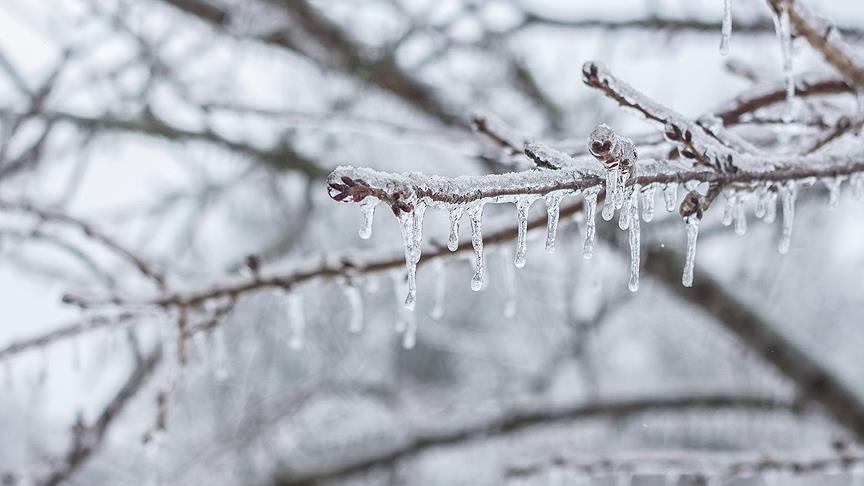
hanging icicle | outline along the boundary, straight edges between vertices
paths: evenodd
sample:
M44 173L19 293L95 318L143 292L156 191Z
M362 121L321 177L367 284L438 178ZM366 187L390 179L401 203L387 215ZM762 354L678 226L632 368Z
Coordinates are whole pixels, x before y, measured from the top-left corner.
M501 252L503 263L502 267L504 274L503 282L505 287L505 301L503 313L505 317L510 318L514 317L517 309L517 283L515 269L509 262L512 258L511 251L504 245Z
M407 295L405 299L405 307L409 310L414 310L416 303L416 270L421 254L423 219L427 205L425 200L422 199L417 201L413 204L413 211L410 212L400 211L397 217L402 235L406 261L407 279Z
M722 25L721 30L721 36L720 51L721 55L725 56L729 54L732 29L732 9L731 0L724 0Z
M348 303L350 315L349 318L349 331L352 333L357 333L362 332L364 320L364 310L362 294L357 286L352 283L348 282L342 284L342 289Z
M375 209L379 202L378 198L371 197L367 197L362 201L360 203L360 207L362 214L362 218L361 225L358 231L359 237L363 239L369 239L371 236Z
M439 257L439 258L434 259L432 265L436 276L435 297L433 308L431 312L430 317L435 320L439 320L443 317L445 310L446 286L446 268L444 259Z
M682 279L683 286L688 287L692 287L694 277L694 273L696 250L696 246L698 235L700 219L697 215L693 214L685 218L687 235L687 246L685 264Z
M555 252L555 244L560 212L560 203L563 198L569 191L554 191L546 195L545 199L547 207L547 234L545 246L545 250L548 255Z
M775 31L781 45L782 60L786 91L787 110L783 120L788 122L793 120L795 116L794 107L795 85L793 70L792 36L789 12L789 8L786 0L780 3L779 10L774 17Z
M518 226L517 245L514 263L517 268L523 268L526 262L527 248L527 214L531 204L539 197L535 196L525 196L519 198L516 204L517 212L517 222Z
M483 240L482 227L483 201L472 204L469 208L468 212L471 223L472 245L475 257L474 264L474 274L471 281L471 289L474 291L480 291L483 285L484 271Z
M583 192L584 201L585 229L583 247L583 258L588 259L592 258L596 235L596 226L595 217L597 198L600 189L599 185L585 189Z
M663 189L665 208L667 212L672 212L676 210L678 184L678 182L670 182L666 183Z
M797 188L796 183L792 181L788 181L780 186L780 194L783 211L783 216L781 232L781 239L778 246L778 250L782 254L788 253L790 246L795 213L795 199L797 195Z
M290 347L294 350L300 350L304 347L306 322L303 307L303 302L302 295L296 292L290 292L287 296L288 314L291 330Z
M635 292L639 289L640 257L640 243L641 239L640 234L639 207L639 191L638 186L634 186L629 205L630 218L629 225L630 265L630 275L628 287L631 292Z
M448 249L451 251L457 251L459 244L459 224L463 214L464 208L460 205L454 205L449 211L450 231L448 241Z
M648 186L642 189L641 193L642 201L642 219L646 222L652 222L654 215L654 207L656 187L655 183Z

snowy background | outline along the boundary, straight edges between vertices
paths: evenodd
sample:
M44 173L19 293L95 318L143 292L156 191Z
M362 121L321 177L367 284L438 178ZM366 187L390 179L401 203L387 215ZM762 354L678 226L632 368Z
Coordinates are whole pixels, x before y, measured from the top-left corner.
M487 248L488 279L482 292L470 292L470 254L419 267L417 310L404 310L404 269L364 274L348 283L332 278L311 279L291 292L306 318L301 350L287 292L270 288L244 295L215 326L188 339L188 363L176 364L177 312L154 307L126 306L136 317L18 352L2 353L13 343L123 309L83 308L62 301L64 293L103 299L116 295L138 302L159 292L131 263L73 226L0 207L0 479L0 484L39 484L67 462L76 423L93 424L133 372L137 356L163 346L163 360L96 441L96 448L65 480L69 484L362 484L628 484L674 484L680 471L710 473L729 456L829 457L852 436L701 309L645 274L638 292L629 292L626 232L617 231L585 261L579 225L562 219L556 254L543 253L544 229L529 233L527 263L510 282L513 243ZM329 199L325 175L340 164L451 176L528 168L527 158L505 154L467 126L472 113L495 117L527 137L582 148L587 135L601 121L636 139L659 131L582 84L582 62L597 60L644 93L692 118L710 112L755 83L727 67L732 62L765 83L783 83L782 55L766 1L733 0L733 31L729 55L718 52L723 1L346 0L305 2L258 0L2 0L0 9L0 202L26 202L84 220L166 274L174 292L193 292L249 277L246 255L260 255L262 274L279 274L326 257L401 253L400 229L387 208L378 208L370 240L359 239L360 208ZM801 191L791 248L785 256L776 251L781 226L752 219L745 237L720 224L720 207L708 212L700 236L695 274L711 274L858 394L863 394L861 307L864 303L864 227L854 216L864 207L844 184L836 209L828 209L826 189L820 184ZM623 400L715 396L767 398L795 406L653 409L558 418L549 410ZM659 190L655 221L643 224L643 246L685 248L685 227L676 214L665 212ZM848 29L854 46L864 28L864 9L854 2L807 0L808 6ZM359 50L355 59L311 35L307 7L340 28ZM393 95L389 62L427 88L440 110ZM781 478L777 484L849 484L861 476L857 463L818 474ZM626 466L586 475L560 464L562 458L632 460L639 472L631 479ZM793 43L795 76L833 72L817 53L800 38ZM442 241L448 236L447 212L429 209L423 235ZM483 223L516 224L513 205L488 207ZM524 427L494 425L519 410L540 410L541 418ZM165 431L158 431L157 395L170 388ZM398 328L416 319L416 346L405 350ZM438 288L444 288L443 317L432 319ZM220 25L201 4L231 15ZM433 439L459 429L477 432L444 440ZM736 484L762 484L758 474L738 478ZM853 96L832 101L855 113ZM531 217L546 213L542 201L531 208ZM351 322L362 322L362 333L349 333ZM688 472L679 484L698 484ZM461 238L471 239L466 217Z

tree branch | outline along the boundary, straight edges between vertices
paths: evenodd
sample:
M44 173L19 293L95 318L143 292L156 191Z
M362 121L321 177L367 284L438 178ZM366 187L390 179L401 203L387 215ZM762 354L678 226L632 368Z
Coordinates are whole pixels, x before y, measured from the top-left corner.
M601 417L619 417L655 411L669 412L691 410L738 409L752 411L767 411L790 410L795 407L786 402L755 396L717 394L713 395L670 397L656 397L601 401L563 406L513 411L492 419L448 429L419 430L400 442L381 449L365 449L356 456L347 456L343 461L318 468L292 470L289 466L285 466L275 475L274 484L280 486L299 485L335 479L346 475L362 473L377 467L386 467L431 448L454 445L482 438L488 438L511 434L531 427L553 423Z

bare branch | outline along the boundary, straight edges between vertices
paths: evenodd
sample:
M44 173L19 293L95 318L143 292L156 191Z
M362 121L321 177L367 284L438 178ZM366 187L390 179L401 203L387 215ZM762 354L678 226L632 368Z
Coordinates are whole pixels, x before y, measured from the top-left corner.
M387 467L431 448L460 444L480 438L487 438L510 434L535 426L552 423L609 416L619 417L655 411L711 410L724 409L736 409L750 411L766 411L789 410L793 408L789 403L757 396L716 394L691 396L638 398L621 400L608 400L563 406L513 411L487 421L449 428L416 431L404 440L383 449L365 449L356 456L349 456L341 463L327 465L319 469L293 470L287 467L277 473L275 484L282 486L306 484L310 482L330 480L347 475L361 473L377 467Z

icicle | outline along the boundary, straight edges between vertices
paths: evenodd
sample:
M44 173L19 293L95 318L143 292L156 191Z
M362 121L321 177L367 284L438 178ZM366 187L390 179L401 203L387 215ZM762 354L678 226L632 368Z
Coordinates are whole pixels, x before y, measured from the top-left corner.
M225 322L215 327L211 333L212 338L214 341L214 346L215 364L213 370L214 378L219 381L225 381L231 374L229 359L224 326Z
M451 208L449 212L450 230L447 248L451 251L456 251L459 245L459 225L464 209L462 205L456 205Z
M607 221L611 221L615 210L615 199L618 188L619 170L618 165L613 168L606 168L606 194L602 211L602 218Z
M621 210L628 199L629 201L629 193L625 192L626 184L630 176L630 169L625 167L620 167L618 170L618 178L615 193L615 209Z
M723 226L729 226L733 223L735 206L736 196L734 192L730 190L723 191L724 199L724 203L722 217L721 221Z
M730 43L732 31L732 9L731 0L724 0L723 18L722 23L721 34L720 53L724 56L728 55L730 48Z
M407 311L404 306L398 304L402 297L404 291L403 287L405 280L401 273L402 272L391 272L392 288L397 304L396 315L397 313L397 318L394 329L397 333L401 333L405 331L406 327L406 319L413 313Z
M656 185L652 184L641 190L642 204L642 219L646 222L650 222L653 220Z
M760 186L757 192L757 198L754 211L754 215L758 218L762 218L766 215L767 209L768 199L769 201L770 186Z
M852 188L852 193L856 200L861 200L864 196L864 174L856 173L850 177L850 184Z
M517 283L515 270L513 266L509 264L512 258L511 251L506 247L502 247L501 255L503 262L502 266L504 274L503 279L503 283L505 287L505 303L503 312L505 317L510 318L515 316L517 304Z
M781 235L781 239L779 243L778 249L781 254L785 254L789 251L794 220L795 204L795 200L797 192L796 182L789 181L780 186L780 192L783 210L783 217Z
M483 284L484 270L483 244L482 233L482 225L483 203L479 202L469 207L468 212L471 222L472 246L474 250L475 260L475 272L471 281L471 290L476 291L481 290Z
M600 190L599 185L583 190L584 202L585 226L585 230L583 246L583 258L590 259L593 254L594 244L596 236L596 230L595 215L598 191Z
M362 295L358 287L350 283L344 283L342 288L348 303L350 315L349 320L349 331L353 333L358 333L362 331L364 322L364 311Z
M537 198L536 196L527 196L519 199L516 204L517 210L518 233L517 240L517 247L514 262L515 266L519 268L523 268L526 262L527 246L527 213L531 205Z
M663 189L665 208L667 212L672 212L676 210L678 184L678 182L670 182L665 185Z
M786 100L788 105L788 109L787 113L784 117L784 121L791 121L794 117L794 103L795 87L792 62L792 37L788 6L785 1L780 4L780 10L774 18L775 28L776 33L781 45L786 92Z
M735 215L734 220L735 224L734 228L737 235L742 235L746 234L747 227L747 223L745 205L745 199L743 195L739 194L735 196Z
M425 213L426 205L424 200L415 201L413 211L409 212L400 212L398 219L403 238L405 252L408 290L405 300L405 307L410 310L414 309L416 305L416 267L421 255L423 217Z
M366 197L360 204L360 208L362 212L362 220L361 225L358 231L359 237L363 239L369 239L371 236L375 209L379 202L378 198L370 197Z
M405 326L402 343L404 349L413 349L416 343L417 321L416 314L412 312L405 313Z
M555 191L546 195L545 199L547 207L547 234L545 246L545 250L548 255L555 252L555 243L560 211L560 203L564 196L569 191Z
M433 261L433 265L436 276L436 282L434 306L431 312L430 317L435 320L443 318L446 293L446 267L443 258L438 258Z
M686 258L682 281L683 286L688 287L692 287L694 272L696 249L700 220L695 214L685 218L687 233L687 245Z
M769 188L766 199L767 203L766 210L764 221L769 224L773 224L776 218L777 208L777 190L770 190L770 186Z
M621 210L619 213L619 219L618 224L619 228L623 230L627 230L630 225L630 221L632 202L632 195L636 192L635 188L631 188L629 193L627 195L626 200L622 205Z
M630 215L629 230L630 258L631 256L630 271L630 275L628 287L631 292L636 292L639 287L640 257L640 233L639 210L639 193L638 186L634 186L631 197L631 201L628 203Z
M822 181L824 185L825 185L829 192L829 208L833 210L837 208L839 197L841 185L844 179L845 178L841 176L831 178L823 178Z
M303 348L305 337L305 319L303 305L302 295L296 292L287 294L289 319L292 333L290 341L290 347L294 350L299 350Z

